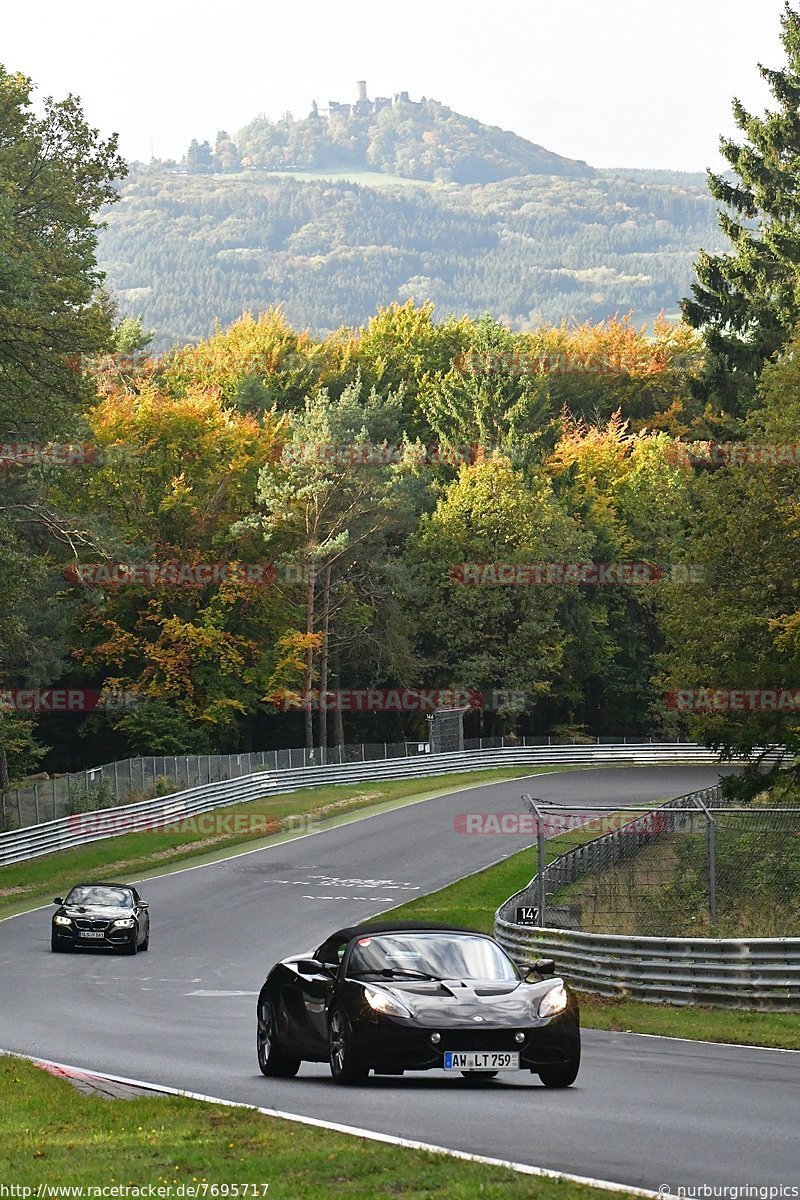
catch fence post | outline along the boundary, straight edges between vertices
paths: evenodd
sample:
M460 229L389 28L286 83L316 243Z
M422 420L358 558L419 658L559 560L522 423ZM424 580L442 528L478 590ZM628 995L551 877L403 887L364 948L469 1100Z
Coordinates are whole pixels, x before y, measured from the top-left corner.
M544 816L540 807L541 800L525 793L522 798L536 817L537 853L537 925L542 929L545 925L546 891L545 875L546 865L546 854Z
M716 924L717 914L716 863L716 821L698 792L694 798L697 805L702 809L707 822L708 874L708 892L709 916L712 927Z
M712 928L716 925L717 915L716 892L716 851L715 840L716 823L709 813L708 818L708 858L709 880L709 911Z

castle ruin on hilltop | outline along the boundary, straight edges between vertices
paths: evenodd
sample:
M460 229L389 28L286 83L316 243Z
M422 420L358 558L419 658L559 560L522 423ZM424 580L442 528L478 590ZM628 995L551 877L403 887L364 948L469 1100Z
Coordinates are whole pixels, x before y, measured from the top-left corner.
M372 100L368 98L366 81L362 80L356 82L357 92L357 98L353 103L341 102L329 99L327 108L320 108L313 99L309 119L328 118L335 115L352 116L363 116L378 112L385 108L393 107L402 104L412 105L416 106L425 102L425 96L418 102L410 100L408 91L402 91L395 93L390 97L376 97Z

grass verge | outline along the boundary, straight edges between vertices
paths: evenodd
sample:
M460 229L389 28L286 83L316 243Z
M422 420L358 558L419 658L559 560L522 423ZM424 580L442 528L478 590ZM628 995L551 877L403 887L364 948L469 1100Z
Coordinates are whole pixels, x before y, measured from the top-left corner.
M580 993L581 1021L584 1027L701 1040L800 1050L800 1020L792 1013L751 1012L700 1006L674 1006L603 997L588 993ZM465 926L489 932L493 929L495 911L508 898L527 884L536 871L536 854L534 848L509 857L496 865L392 910L391 917L406 920L425 920ZM550 839L547 843L549 861L593 836L576 832Z
M596 1200L603 1193L586 1185L518 1174L510 1170L389 1145L264 1116L246 1108L221 1106L175 1097L110 1101L77 1093L66 1080L54 1077L25 1060L0 1056L0 1092L3 1097L3 1137L0 1143L0 1182L35 1189L37 1185L162 1187L161 1196L190 1195L186 1186L208 1185L207 1196L234 1196L245 1184L247 1200L327 1200L331 1197L378 1200L387 1196L417 1200L531 1200Z
M378 811L477 784L488 784L544 771L575 770L574 766L498 768L416 779L331 785L309 788L222 808L162 829L129 833L0 868L0 919L52 899L81 879L114 877L122 881L160 873L188 862L212 861L229 853L269 844L276 837L286 837L340 821L357 812Z

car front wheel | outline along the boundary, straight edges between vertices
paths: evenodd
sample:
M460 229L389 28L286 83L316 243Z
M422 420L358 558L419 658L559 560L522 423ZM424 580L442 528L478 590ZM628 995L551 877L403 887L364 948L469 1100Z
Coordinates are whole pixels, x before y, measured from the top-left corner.
M548 1088L565 1088L571 1086L578 1075L580 1060L578 1059L561 1065L546 1068L538 1071L539 1077L543 1085Z
M352 1084L365 1082L370 1070L359 1058L353 1044L353 1037L345 1016L341 1009L336 1008L331 1012L329 1028L329 1057L332 1076L335 1082L341 1084Z
M286 1053L278 1044L276 1033L276 1020L273 1006L270 1000L266 998L259 1003L257 1035L257 1051L259 1067L262 1073L267 1077L291 1078L297 1075L301 1062L300 1058Z

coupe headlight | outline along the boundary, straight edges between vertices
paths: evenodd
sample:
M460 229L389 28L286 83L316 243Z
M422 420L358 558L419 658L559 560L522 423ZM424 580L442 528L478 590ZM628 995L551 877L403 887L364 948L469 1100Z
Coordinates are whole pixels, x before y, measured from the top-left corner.
M125 919L118 919L113 922L114 926L118 928L128 928L133 927L135 923L134 919L127 918Z
M60 926L70 926L72 923L71 919L65 916L59 915L54 916L54 923Z
M403 1018L408 1018L412 1016L410 1010L399 1000L387 992L366 986L364 989L366 998L371 1008L380 1014Z
M564 1011L568 1004L568 998L566 990L562 982L550 989L544 996L540 1002L538 1008L538 1013L539 1017L550 1017L558 1014Z

